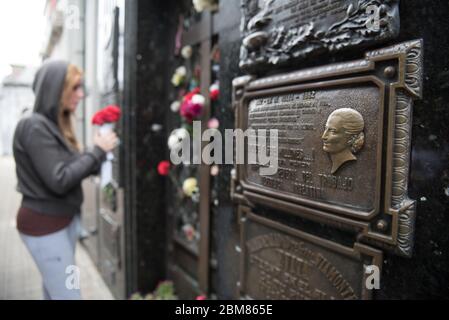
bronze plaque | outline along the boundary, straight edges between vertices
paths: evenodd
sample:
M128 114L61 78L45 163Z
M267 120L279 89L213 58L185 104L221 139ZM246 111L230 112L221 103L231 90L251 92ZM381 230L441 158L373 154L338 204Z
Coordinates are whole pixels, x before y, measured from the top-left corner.
M276 174L268 176L259 175L259 164L247 164L244 172L247 185L262 187L286 198L295 198L313 201L317 203L334 204L344 207L343 213L351 212L362 217L377 213L379 209L380 179L382 148L383 104L383 87L373 78L364 80L322 83L313 89L309 84L302 89L300 87L287 93L270 94L264 97L248 95L248 119L246 128L255 130L264 129L278 129L278 169ZM347 126L359 126L356 130L359 145L355 147L342 140L345 135L340 135L338 130ZM256 144L251 146L253 150L262 146ZM326 129L326 124L330 121L332 126Z
M241 48L240 67L246 71L256 71L262 67L276 66L322 52L332 52L391 39L397 36L399 31L399 13L398 6L399 0L242 0L242 21L243 43Z
M421 97L422 83L422 41L416 40L373 51L367 52L364 59L301 70L258 79L248 76L234 79L234 104L236 115L236 127L248 132L247 147L249 154L266 154L273 153L278 155L277 170L273 175L261 175L260 160L257 165L249 161L237 165L232 187L232 198L247 205L259 203L324 223L360 232L361 239L378 244L401 255L410 256L412 251L415 214L415 201L409 199L407 194L413 100ZM278 130L278 147L253 139L258 130Z
M284 300L325 300L336 299L340 300L371 299L371 290L367 290L366 281L367 273L365 267L372 264L381 269L382 252L357 243L351 248L296 230L264 218L259 217L251 213L248 209L240 208L240 212L242 216L241 269L241 280L240 293L242 298L257 299Z

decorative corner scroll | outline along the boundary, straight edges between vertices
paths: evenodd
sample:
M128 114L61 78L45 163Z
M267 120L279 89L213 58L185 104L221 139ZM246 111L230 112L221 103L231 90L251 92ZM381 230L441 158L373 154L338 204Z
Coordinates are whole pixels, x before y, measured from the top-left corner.
M352 48L368 44L376 43L394 38L399 34L399 11L398 6L399 0L349 0L317 1L303 0L297 1L275 0L242 0L242 18L241 29L243 37L240 60L240 66L244 71L251 72L259 71L258 69L278 66L324 52L337 52L346 48Z
M384 59L389 56L396 56L400 55L402 60L401 62L400 77L401 83L410 93L415 98L422 98L423 70L423 42L421 39L415 40L398 44L393 46L377 50L370 51L365 54L366 58L371 60Z

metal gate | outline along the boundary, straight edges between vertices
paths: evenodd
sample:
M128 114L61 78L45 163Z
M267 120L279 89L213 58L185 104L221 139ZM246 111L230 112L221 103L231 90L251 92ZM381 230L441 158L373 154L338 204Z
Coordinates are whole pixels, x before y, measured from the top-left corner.
M179 296L185 298L194 298L209 291L210 243L210 167L202 163L202 165L181 165L175 169L175 180L171 185L167 197L171 198L168 209L168 224L169 240L168 266L169 278L173 279ZM186 82L194 83L193 77L197 80L202 96L207 97L212 78L211 72L212 28L212 16L208 13L198 15L190 11L181 16L179 23L178 35L183 32L182 47L190 46L193 54L187 60L180 57L173 69L182 65L187 68L187 77ZM200 193L190 197L183 195L180 189L187 179L196 179ZM203 131L210 114L210 100L207 99L201 119ZM179 126L179 119L170 119L169 131ZM179 88L173 88L175 98L179 96ZM190 91L196 85L190 85Z
M102 187L102 176L92 177L85 181L83 186L85 196L83 220L85 226L90 236L85 240L85 244L98 267L104 280L116 298L122 299L126 297L125 263L124 256L124 206L122 148L117 148L114 152L112 181L106 185ZM86 27L87 32L97 31L96 43L88 42L86 37L86 44L94 62L86 68L87 76L94 85L90 94L91 112L92 114L101 108L108 105L122 105L123 79L123 63L124 1L103 0L97 2L95 8L96 14ZM120 122L115 130L119 135L123 132ZM90 123L86 125L91 131L95 130ZM91 120L86 118L86 122Z

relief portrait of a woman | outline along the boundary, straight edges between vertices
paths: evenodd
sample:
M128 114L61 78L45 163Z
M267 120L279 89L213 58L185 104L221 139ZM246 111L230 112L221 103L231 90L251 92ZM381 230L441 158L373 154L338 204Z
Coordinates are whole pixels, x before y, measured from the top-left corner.
M365 139L364 130L365 126L363 116L357 111L350 108L340 108L331 113L327 120L324 133L321 138L323 141L323 150L329 154L332 162L332 166L331 173L334 174L345 162L357 160L356 154L361 150L364 145Z

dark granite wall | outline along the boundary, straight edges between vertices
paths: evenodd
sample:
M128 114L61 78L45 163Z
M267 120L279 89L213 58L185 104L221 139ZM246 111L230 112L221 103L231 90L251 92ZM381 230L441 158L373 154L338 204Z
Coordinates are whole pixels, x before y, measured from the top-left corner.
M217 275L217 285L216 292L219 299L230 299L236 296L235 286L238 280L239 272L238 255L235 248L239 243L239 228L237 222L237 212L230 199L230 173L232 169L232 165L222 165L220 168L220 175L214 179L212 187L215 192L218 196L218 206L213 210L214 214L214 223L212 226L216 231L217 236L216 243L216 255L218 264ZM240 47L240 37L239 22L240 12L239 1L221 1L220 8L220 15L215 18L217 23L222 23L219 34L219 45L221 57L220 66L220 98L218 107L215 111L215 116L220 122L220 129L224 137L224 129L234 128L234 114L231 106L232 102L232 79L242 74L241 73L238 66Z
M449 9L449 2L444 0L429 1L407 0L400 3L401 25L400 41L420 38L424 39L424 98L420 101L416 101L414 108L412 146L412 155L409 190L410 198L418 200L415 240L415 250L411 259L407 259L386 255L383 272L382 288L377 297L381 299L410 299L449 298L449 188L449 157L449 20L447 16Z
M125 152L127 171L127 223L128 277L129 292L151 292L166 275L166 250L165 179L157 174L157 166L160 161L167 159L165 121L172 64L174 39L177 26L177 18L175 1L154 1L132 0L127 2L128 16L125 44L126 58L125 75L126 79L125 100L129 103L125 115L128 124L127 131L130 136L127 142L128 148ZM162 125L162 130L155 130L154 125Z

